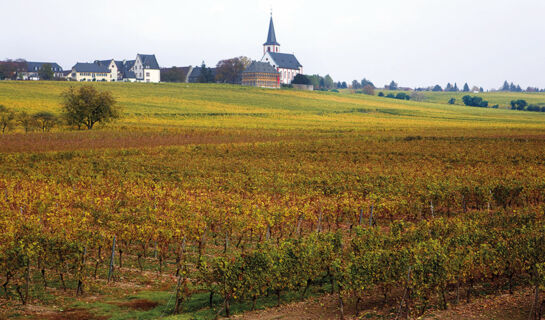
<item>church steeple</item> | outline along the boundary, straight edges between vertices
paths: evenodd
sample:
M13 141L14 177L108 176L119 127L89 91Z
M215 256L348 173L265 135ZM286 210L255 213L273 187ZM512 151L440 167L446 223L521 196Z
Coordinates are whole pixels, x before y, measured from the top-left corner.
M267 40L264 44L264 53L269 52L279 52L279 50L280 44L277 42L275 32L273 20L272 16L272 12L271 11L271 15Z

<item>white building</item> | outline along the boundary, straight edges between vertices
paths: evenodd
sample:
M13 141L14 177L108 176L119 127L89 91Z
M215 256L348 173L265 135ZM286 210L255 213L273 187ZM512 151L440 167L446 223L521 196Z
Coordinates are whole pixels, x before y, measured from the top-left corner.
M268 35L267 42L263 44L263 57L260 61L270 63L274 67L275 67L280 74L280 84L290 84L296 75L303 73L303 66L299 62L296 57L292 54L280 53L280 44L276 40L274 26L272 16L271 16Z
M72 68L71 76L69 76L69 80L76 81L105 81L109 82L112 81L111 73L107 66L100 65L95 63L76 63Z
M141 82L151 82L156 83L160 82L160 68L156 59L155 55L137 54L136 60L132 69L136 76L136 81Z

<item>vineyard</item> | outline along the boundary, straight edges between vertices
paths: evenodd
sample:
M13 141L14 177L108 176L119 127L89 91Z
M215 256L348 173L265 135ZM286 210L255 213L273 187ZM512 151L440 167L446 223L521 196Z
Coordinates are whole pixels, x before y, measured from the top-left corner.
M0 308L0 317L62 319L73 318L110 319L211 319L329 294L335 296L335 317L354 318L378 306L384 306L378 318L418 318L433 310L449 309L482 296L532 289L520 320L545 312L543 292L545 281L545 115L401 101L343 94L264 90L223 86L161 85L100 84L111 90L123 105L125 116L121 121L90 131L56 131L45 133L12 132L0 137ZM59 111L56 96L68 83L0 83L0 104L19 109Z

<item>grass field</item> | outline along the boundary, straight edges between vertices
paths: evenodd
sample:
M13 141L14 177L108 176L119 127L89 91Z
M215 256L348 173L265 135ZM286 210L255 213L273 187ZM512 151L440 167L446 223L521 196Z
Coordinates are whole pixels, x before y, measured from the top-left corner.
M540 250L545 248L545 114L447 105L448 95L431 94L426 102L401 101L358 94L261 89L227 85L96 83L98 89L111 91L123 108L124 118L87 132L58 127L47 133L24 133L20 128L0 137L0 284L0 319L205 319L288 303L296 304L295 313L289 306L274 313L249 313L244 318L296 319L310 307L313 317L337 318L339 298L345 298L345 311L353 318L358 305L367 319L396 319L404 288L410 292L405 312L408 317L526 319L534 294L529 285L539 280L537 271L545 262ZM60 114L60 94L74 82L0 82L0 103L19 112L51 111ZM463 305L454 306L459 292L481 306L503 293L496 307L465 314ZM545 94L505 95L491 92L484 97L499 104L521 98L535 104L545 100ZM183 314L173 315L176 293L182 297ZM108 282L111 251L114 253L112 279ZM408 264L413 267L410 281L406 281Z
M157 127L209 127L232 128L295 129L357 129L362 130L389 129L457 128L470 126L476 128L541 128L545 114L502 110L486 110L446 104L448 94L426 93L430 102L408 102L354 94L341 94L329 92L301 92L290 90L269 90L226 85L97 83L98 88L111 91L124 109L125 117L116 126ZM81 85L67 82L1 82L0 87L0 103L16 110L60 112L60 94L70 86ZM518 95L495 93L484 96L505 106ZM519 94L531 103L545 102L545 94Z
M452 97L456 99L455 105L464 106L462 99L466 95L482 97L484 101L489 101L489 106L499 105L499 108L510 109L510 102L513 100L520 100L518 99L526 100L528 104L533 104L541 106L545 106L545 93L541 93L523 92L519 93L515 92L485 92L481 93L465 92L421 92L425 97L424 102L440 104L447 104ZM382 90L377 89L375 95L382 91L385 95L391 93L397 94L399 91Z

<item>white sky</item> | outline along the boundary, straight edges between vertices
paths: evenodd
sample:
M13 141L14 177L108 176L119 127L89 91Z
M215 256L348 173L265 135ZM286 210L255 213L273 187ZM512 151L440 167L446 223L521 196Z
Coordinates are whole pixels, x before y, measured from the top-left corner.
M24 58L28 60L57 62L66 70L77 62L90 62L96 59L134 59L137 53L155 53L161 66L199 65L203 59L210 66L222 59L243 55L260 60L267 33L270 8L273 8L277 39L283 52L294 53L303 65L305 73L329 74L337 81L369 78L379 87L393 79L403 86L423 86L456 82L461 87L464 82L489 88L497 88L506 80L528 86L545 87L545 0L382 0L368 1L346 0L330 1L314 0L116 0L0 0L3 13L0 34L0 58Z

